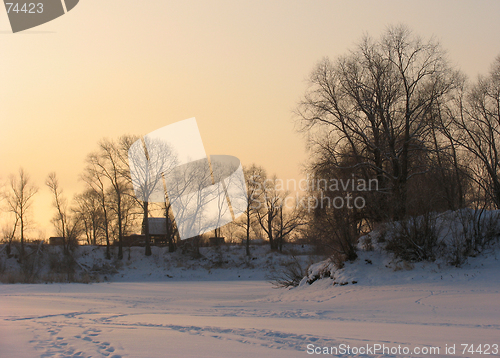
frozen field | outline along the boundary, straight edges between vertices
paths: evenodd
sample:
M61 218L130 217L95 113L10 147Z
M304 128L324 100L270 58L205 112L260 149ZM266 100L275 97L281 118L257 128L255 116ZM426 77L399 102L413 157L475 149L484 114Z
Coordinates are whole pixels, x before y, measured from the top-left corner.
M490 356L496 352L494 344L500 344L500 300L498 275L483 275L483 279L469 280L468 276L478 270L460 271L464 279L424 280L393 285L380 283L348 285L332 287L332 280L326 279L291 290L277 290L265 281L120 282L91 284L74 284L0 285L0 357L280 357L326 356L311 353L327 348L347 344L353 349L367 349L385 346L394 351L398 346L411 348L412 354L338 354L338 356L381 356L385 357L424 356L413 353L414 348L429 346L440 347L440 354L433 353L426 356L455 356L470 357L483 356L488 344ZM474 351L481 345L483 354L464 352L462 344L474 344ZM456 354L445 354L446 346L456 345Z
M145 258L142 252L132 252L115 274L107 274L110 281L90 284L0 284L0 358L47 357L149 357L193 357L200 358L337 356L342 357L470 357L499 356L500 332L500 250L495 246L469 261L460 269L437 262L405 264L378 250L368 251L359 250L357 260L334 272L334 278L320 279L309 285L303 280L300 286L293 289L276 289L265 279L271 271L280 271L280 263L288 257L267 252L265 247L253 248L253 258L247 263L241 247L227 247L219 253L207 248L203 260L186 260L185 256L168 254L156 248L150 258ZM82 246L79 264L84 268L103 265L102 251ZM309 272L318 272L330 261L316 261ZM217 260L222 260L222 268L213 268ZM11 258L6 267L16 262ZM305 265L308 257L300 257Z

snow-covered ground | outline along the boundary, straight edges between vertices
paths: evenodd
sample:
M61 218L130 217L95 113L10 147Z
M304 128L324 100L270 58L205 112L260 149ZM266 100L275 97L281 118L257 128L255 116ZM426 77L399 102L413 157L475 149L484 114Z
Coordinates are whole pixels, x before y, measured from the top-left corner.
M296 357L319 356L318 352L335 356L416 357L421 356L444 357L497 356L500 339L500 256L491 250L486 256L472 259L461 269L424 264L395 271L373 252L362 253L358 261L338 272L339 280L350 283L342 286L333 284L334 279L327 278L291 290L275 289L265 280L210 280L210 273L204 269L204 279L185 281L164 278L155 282L120 282L85 284L0 285L0 357L267 357ZM429 350L427 355L415 354L414 349ZM429 351L430 347L440 347L439 353ZM462 344L469 345L464 353ZM454 346L456 351L445 351ZM402 353L408 347L410 354ZM386 349L385 353L375 348Z
M82 283L109 281L117 282L199 280L222 281L239 280L265 280L279 272L290 262L294 260L290 254L295 254L296 259L304 269L309 265L320 260L321 257L310 254L313 248L307 245L298 245L286 244L283 253L270 251L269 245L252 245L250 249L251 257L246 256L244 245L223 245L219 247L200 247L200 257L194 258L191 252L183 252L179 250L170 254L167 247L152 247L152 255L146 258L143 247L123 248L123 260L117 260L118 249L115 245L111 247L111 261L105 258L105 247L93 246L79 246L71 253L74 260L72 267L74 272L69 281ZM64 264L65 260L61 246L41 245L30 245L25 249L29 253L27 261L30 275L25 275L18 261L17 251L14 245L10 257L6 252L6 245L0 245L0 282L9 283L28 282L39 283L68 281L68 266Z
M320 356L359 357L457 357L500 356L500 247L497 238L462 263L460 268L448 265L446 255L434 262L408 263L382 250L377 232L360 239L357 259L341 268L306 253L312 249L299 245L287 247L296 257L272 252L265 246L252 246L252 257L246 257L243 246L228 246L202 249L202 257L194 259L182 252L168 253L165 248L154 248L152 257L144 257L143 248L126 249L122 261L104 259L104 248L81 247L73 254L77 262L75 278L85 283L85 276L95 283L0 284L0 358L23 357L183 357L297 357ZM66 276L59 270L57 248L40 246L30 250L37 274L33 282L64 280ZM291 261L301 263L303 269L313 261L299 287L291 289L273 289L268 277L278 274ZM6 283L19 277L20 267L15 258L0 250L0 272ZM460 230L455 214L451 220L441 214L440 242L451 242L459 236Z

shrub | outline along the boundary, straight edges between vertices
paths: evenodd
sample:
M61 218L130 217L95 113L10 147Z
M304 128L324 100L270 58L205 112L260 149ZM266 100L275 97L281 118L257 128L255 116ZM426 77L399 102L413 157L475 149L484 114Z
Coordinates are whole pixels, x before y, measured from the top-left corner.
M489 244L500 236L500 229L498 224L500 219L500 212L488 212L483 209L475 210L464 209L456 212L456 217L460 224L451 228L451 238L448 243L447 254L448 263L458 267L464 264L468 257L474 256L478 254Z
M306 272L303 268L299 261L296 257L292 255L290 260L284 264L282 268L269 277L269 282L273 284L274 288L286 288L297 287L302 279L304 278Z
M438 253L440 230L436 222L436 215L432 213L427 213L418 217L411 217L406 220L394 223L391 237L387 241L386 250L393 253L397 257L409 262L430 261L434 261Z

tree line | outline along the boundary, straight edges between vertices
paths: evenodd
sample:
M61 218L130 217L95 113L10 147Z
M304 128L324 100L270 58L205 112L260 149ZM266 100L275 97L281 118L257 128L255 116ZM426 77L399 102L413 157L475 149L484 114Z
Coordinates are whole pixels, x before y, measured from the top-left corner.
M489 74L472 81L451 65L445 51L435 39L422 39L404 26L389 27L378 39L366 36L348 53L333 60L326 57L316 64L309 78L309 85L295 111L300 129L306 136L310 156L306 170L307 176L324 183L353 180L353 186L345 186L344 190L362 199L363 205L334 205L338 190L325 185L308 186L301 199L314 205L298 205L297 200L290 200L293 193L280 185L277 177L268 175L263 167L255 164L244 167L247 207L243 216L213 233L245 244L249 256L251 239L263 239L274 250L282 250L285 242L299 239L316 244L319 252L336 255L343 260L355 258L357 241L360 236L384 223L400 221L434 212L453 211L467 207L500 209L500 56L495 59ZM129 149L140 137L127 135L114 140L104 139L98 143L97 150L87 156L81 179L85 184L84 191L75 196L70 206L54 173L49 174L45 182L52 194L55 213L53 223L59 235L64 238L64 249L67 253L79 240L91 244L106 244L106 257L111 258L110 245L118 245L118 258L122 260L124 236L140 232L145 234L145 255L152 255L148 219L152 216L165 216L168 247L172 253L180 243L168 196L162 203L149 203L146 197L164 191L164 178L158 177L140 188L142 195L135 193L130 168ZM2 196L6 210L13 213L13 222L3 230L3 238L9 245L18 239L22 252L25 239L26 215L37 189L22 168L16 176L12 176ZM214 177L202 167L175 169L175 158L168 148L150 152L149 160L161 163L162 171L172 171L179 193L188 187L204 185ZM367 183L376 180L376 190L359 190L354 181ZM142 168L146 178L149 169Z
M55 213L51 221L58 236L63 239L63 250L68 256L79 243L94 245L106 245L106 258L112 259L111 246L118 246L117 259L123 259L124 237L133 234L142 233L145 238L145 256L151 255L151 240L148 217L166 217L165 224L166 239L170 252L175 251L180 243L176 222L172 212L171 204L162 182L162 177L148 175L150 167L140 168L138 162L129 156L129 149L140 137L129 135L125 135L116 140L104 139L99 142L96 150L86 157L84 169L80 176L85 188L69 202L60 185L56 173L52 172L47 176L45 184L52 194L52 205ZM268 178L265 169L256 165L244 168L246 182L248 203L246 212L235 221L212 232L215 237L225 235L227 240L245 243L247 255L250 255L250 243L252 239L260 239L269 241L271 249L283 250L283 244L292 232L305 224L305 218L299 210L283 210L283 200L291 193L276 186L277 176ZM8 246L7 250L9 254L13 243L19 245L20 256L23 257L28 221L28 212L39 189L35 185L26 171L21 168L17 174L11 176L2 193L2 198L6 204L4 209L12 214L14 221L5 226L3 232L3 240ZM176 190L180 192L187 191L190 186L211 184L211 171L201 170L199 165L178 170L175 159L168 146L162 145L155 153L162 153L154 159L152 150L147 162L162 166L162 172L170 172L174 179L168 185L177 186ZM135 174L140 176L139 190L134 190L133 177L130 170L131 160L135 163ZM162 198L159 202L150 202L149 198L159 186ZM196 237L187 241L198 250L201 237Z
M392 26L379 38L366 36L348 53L333 60L325 58L316 65L309 78L309 86L296 111L301 129L307 136L311 159L307 170L320 178L348 178L353 176L367 180L377 178L380 190L364 193L367 205L361 209L317 209L312 217L311 234L325 245L343 256L351 259L355 257L357 237L384 222L398 221L432 212L440 212L468 207L500 209L499 157L500 143L500 56L496 58L488 75L471 80L452 66L440 44L433 38L426 40L414 34L406 26ZM313 194L327 196L332 192L320 190Z

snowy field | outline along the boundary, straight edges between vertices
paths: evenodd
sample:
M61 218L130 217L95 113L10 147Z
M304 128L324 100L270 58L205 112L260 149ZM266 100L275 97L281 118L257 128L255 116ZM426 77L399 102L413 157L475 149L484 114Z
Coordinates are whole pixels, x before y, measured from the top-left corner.
M75 254L82 274L98 273L98 283L0 284L0 358L49 357L133 357L215 357L304 357L319 356L360 357L466 357L499 356L500 332L500 248L498 244L485 249L479 256L469 258L461 268L447 265L441 261L410 263L399 260L378 249L358 251L358 259L330 272L327 278L318 279L318 273L332 268L332 263L305 254L309 248L300 246L303 250L297 257L303 266L315 261L298 288L277 290L265 279L283 268L290 256L270 252L266 246L252 247L252 258L245 257L244 247L204 248L201 259L190 259L178 252L174 254L155 247L151 257L146 258L140 248L126 252L123 262L105 261L102 249L81 246ZM48 263L54 254L48 246L37 251L40 273L48 275ZM15 257L6 259L4 252L3 274L16 270Z
M388 357L421 356L446 357L454 356L469 357L483 356L489 344L489 356L496 352L494 344L500 344L500 302L497 258L491 258L492 267L482 270L472 267L455 272L451 269L420 280L415 279L420 272L413 270L402 274L400 284L373 282L333 286L330 278L290 290L277 290L265 281L120 282L89 284L72 284L0 285L0 357L295 357L326 356L312 353L320 352L335 356L365 356ZM335 354L330 347L347 348L355 349L385 348L395 350L398 346L411 348L411 354L339 354ZM424 349L440 346L440 354L413 355L413 349ZM473 344L474 351L481 345L483 354L464 352L462 344ZM446 345L456 347L456 354L445 354Z

